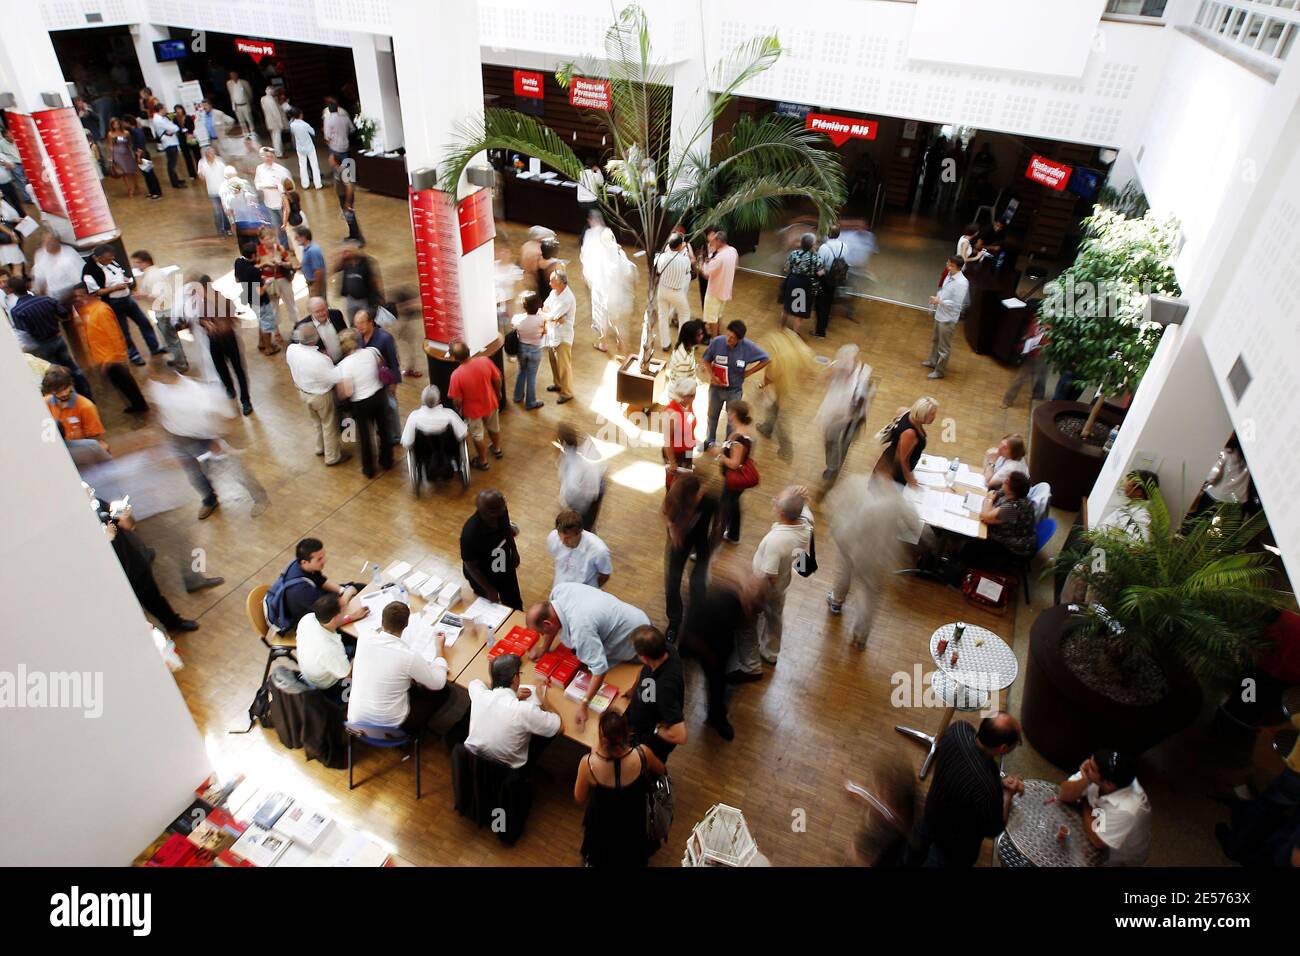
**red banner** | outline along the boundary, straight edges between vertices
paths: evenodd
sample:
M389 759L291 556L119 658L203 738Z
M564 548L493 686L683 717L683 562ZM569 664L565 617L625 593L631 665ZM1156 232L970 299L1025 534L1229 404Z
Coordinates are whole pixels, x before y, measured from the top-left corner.
M417 191L411 189L410 202L425 338L446 344L465 335L459 299L459 289L456 209L441 191L432 189Z
M1025 173L1026 177L1045 186L1058 191L1065 191L1073 169L1070 165L1058 163L1035 153L1031 158Z
M850 139L861 139L872 140L876 138L879 124L875 121L865 120L842 116L816 113L808 113L805 118L805 129L825 133L837 148Z
M542 73L522 70L514 70L514 90L516 96L539 99L544 98L544 77Z
M495 228L492 207L492 190L483 187L459 202L457 207L460 235L461 255L467 254L495 237Z
M248 54L256 63L260 63L261 59L267 56L273 57L277 54L274 42L267 40L256 40L241 38L235 38L235 47L237 52Z
M42 211L61 217L67 218L67 213L53 181L53 172L47 165L40 145L36 126L31 116L13 111L6 111L6 126L10 131L20 155L26 176L34 192L37 204Z
M86 132L73 108L68 107L38 112L32 116L42 144L50 160L76 239L81 240L113 233L116 227L89 148Z
M610 98L610 84L608 80L596 80L577 77L572 77L569 87L569 103L575 107L608 111L611 107Z

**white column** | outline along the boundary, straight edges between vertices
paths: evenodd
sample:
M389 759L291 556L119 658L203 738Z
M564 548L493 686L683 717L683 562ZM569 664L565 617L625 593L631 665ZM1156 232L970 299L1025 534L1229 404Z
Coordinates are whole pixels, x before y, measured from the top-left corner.
M386 36L357 33L352 47L358 91L362 113L375 121L377 128L371 147L377 151L392 150L404 145L403 126L391 39Z
M393 0L391 7L394 55L398 79L402 92L401 107L408 171L441 166L445 158L447 144L456 141L459 124L483 115L482 67L479 48L477 0L458 2L454 28L447 22L432 24L425 0ZM486 243L458 260L459 290L467 346L473 351L481 350L497 336L495 295L493 285L494 243ZM477 189L462 179L456 194L458 199ZM485 156L480 155L475 162L487 165Z
M5 475L6 493L22 506L9 509L0 543L0 584L7 596L4 635L0 642L0 804L0 866L126 866L189 802L210 768L203 741L175 681L154 646L150 628L80 484L79 475L48 416L36 382L10 333L0 330L0 402L10 426L0 447L0 474ZM39 556L58 553L56 574L37 571ZM43 683L62 698L36 698L35 691Z
M688 32L687 57L672 66L673 99L669 154L673 164L689 145L697 153L703 153L706 157L713 140L712 122L709 118L713 97L709 87L709 67L706 57L703 27ZM700 0L688 0L683 4L691 9L686 15L693 24L701 24L700 11ZM704 131L694 138L702 127Z
M182 81L178 64L174 62L158 63L152 42L172 38L166 27L154 24L142 23L131 25L131 34L144 83L163 104L168 111L178 102L178 89ZM205 96L215 91L204 90Z
M64 76L52 43L40 17L33 12L30 16L8 16L4 29L0 33L0 81L3 85L3 92L12 93L16 101L14 108L20 112L29 113L54 107L71 105ZM54 104L45 102L42 95L47 93L56 94L61 98Z

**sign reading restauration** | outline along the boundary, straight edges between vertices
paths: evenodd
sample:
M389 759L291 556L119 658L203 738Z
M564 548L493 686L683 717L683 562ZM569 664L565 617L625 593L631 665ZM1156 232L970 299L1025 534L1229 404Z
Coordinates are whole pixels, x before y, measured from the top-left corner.
M1053 161L1035 153L1031 158L1025 174L1027 178L1058 191L1064 191L1070 178L1073 167Z
M876 138L879 124L874 121L810 112L805 116L805 129L823 133L838 147L842 145L850 139L861 139L872 140Z

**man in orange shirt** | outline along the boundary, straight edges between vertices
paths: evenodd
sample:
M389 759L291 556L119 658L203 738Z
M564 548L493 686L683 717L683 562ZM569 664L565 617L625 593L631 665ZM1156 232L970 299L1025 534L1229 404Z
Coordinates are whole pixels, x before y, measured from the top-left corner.
M116 314L103 300L91 295L79 286L74 289L73 302L76 313L81 321L88 353L92 364L98 367L127 402L126 414L143 414L148 412L149 407L130 371L127 348Z
M53 365L46 373L42 383L42 394L46 396L51 416L59 426L66 442L74 449L78 443L96 441L105 452L109 450L107 443L100 438L105 431L94 403L74 391L72 376L65 367Z

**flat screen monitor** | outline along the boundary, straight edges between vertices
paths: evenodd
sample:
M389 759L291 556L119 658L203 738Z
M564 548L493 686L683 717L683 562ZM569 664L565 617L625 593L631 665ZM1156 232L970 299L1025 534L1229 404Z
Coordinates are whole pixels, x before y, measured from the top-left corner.
M1098 171L1079 166L1075 166L1067 184L1067 190L1086 200L1090 201L1094 199L1098 191L1102 177Z
M153 41L156 60L160 62L166 62L178 60L184 58L188 53L186 41L178 39L163 40Z

